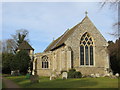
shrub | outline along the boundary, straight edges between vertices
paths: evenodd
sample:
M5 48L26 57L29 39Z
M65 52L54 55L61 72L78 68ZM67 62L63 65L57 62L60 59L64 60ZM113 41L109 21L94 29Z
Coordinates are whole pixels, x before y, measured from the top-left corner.
M68 78L74 78L75 72L68 72Z
M2 53L2 73L6 74L10 74L11 73L10 64L12 60L13 60L15 55L11 53Z
M75 72L75 78L81 78L82 76L81 72Z
M79 72L74 69L70 69L68 73L68 78L81 78L82 76L81 72Z

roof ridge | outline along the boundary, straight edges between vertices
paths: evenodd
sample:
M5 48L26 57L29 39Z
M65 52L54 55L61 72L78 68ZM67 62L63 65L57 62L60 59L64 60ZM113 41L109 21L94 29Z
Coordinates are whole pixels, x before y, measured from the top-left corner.
M34 50L31 46L27 41L23 41L18 47L17 49L33 49Z
M63 35L60 36L56 39L52 41L44 51L45 53L46 51L50 46L51 45L61 37ZM50 47L50 49L51 49L51 48Z
M56 46L59 42L65 35L69 30L67 30L62 36L56 43L53 47L50 48L53 49L55 45Z
M55 40L55 41L51 42L51 44L43 51L49 51L49 48L51 50L63 44L72 34L75 30L75 28L79 26L79 24L80 26L82 22L87 18L89 17L87 16L85 16L83 20L76 25L72 27L73 28L66 30L68 31L63 32L65 33L63 34ZM55 42L57 39L59 41ZM68 35L67 36L67 34L68 34ZM52 44L53 44L53 45L52 46Z

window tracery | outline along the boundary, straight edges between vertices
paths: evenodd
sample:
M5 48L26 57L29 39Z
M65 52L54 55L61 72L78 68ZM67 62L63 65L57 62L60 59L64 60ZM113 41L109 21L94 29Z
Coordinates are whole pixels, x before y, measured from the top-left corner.
M91 36L86 32L87 33L83 34L82 38L81 36L80 45L80 65L94 65L93 51L93 41Z
M42 68L49 68L49 66L48 57L46 55L42 57Z

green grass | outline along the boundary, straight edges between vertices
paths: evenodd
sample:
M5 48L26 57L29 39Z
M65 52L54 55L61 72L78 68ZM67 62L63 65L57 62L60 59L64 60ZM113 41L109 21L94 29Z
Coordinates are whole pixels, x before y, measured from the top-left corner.
M40 77L40 82L38 83L30 83L30 80L25 78L25 76L13 76L9 77L6 77L12 80L22 87L27 88L118 88L118 79L112 79L107 77L93 78L86 78L74 79L70 79L64 80L60 79L52 80L50 81L48 77Z

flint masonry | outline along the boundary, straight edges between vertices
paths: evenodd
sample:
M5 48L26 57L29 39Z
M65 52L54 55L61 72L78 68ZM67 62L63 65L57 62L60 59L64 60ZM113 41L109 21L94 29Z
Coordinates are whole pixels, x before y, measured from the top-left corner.
M65 32L65 33L52 42L50 44L44 51L43 53L38 53L34 55L33 69L33 73L34 75L34 70L36 70L38 75L41 76L50 76L52 72L53 73L56 73L56 75L60 75L61 73L61 71L67 71L72 68L74 68L78 71L79 71L84 75L96 74L104 75L108 73L109 65L109 56L107 48L108 44L104 37L102 35L97 29L87 15L86 15L84 19L79 23L72 28L66 31Z

